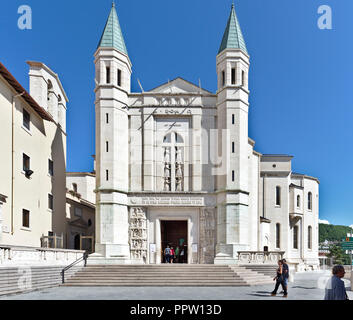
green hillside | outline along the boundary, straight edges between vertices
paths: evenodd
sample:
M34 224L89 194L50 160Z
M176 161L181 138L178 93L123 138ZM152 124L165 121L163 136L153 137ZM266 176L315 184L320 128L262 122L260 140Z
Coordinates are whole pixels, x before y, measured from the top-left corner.
M347 233L351 233L352 231L351 227L345 226L335 225L319 224L319 241L320 243L326 241L324 240L333 241L341 241L344 236L345 238Z

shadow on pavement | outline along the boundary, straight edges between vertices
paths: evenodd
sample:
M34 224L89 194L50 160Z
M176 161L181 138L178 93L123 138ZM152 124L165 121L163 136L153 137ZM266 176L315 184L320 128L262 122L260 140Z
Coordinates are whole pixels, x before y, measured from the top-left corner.
M272 297L270 292L260 291L258 291L255 293L247 294L251 296L266 297Z

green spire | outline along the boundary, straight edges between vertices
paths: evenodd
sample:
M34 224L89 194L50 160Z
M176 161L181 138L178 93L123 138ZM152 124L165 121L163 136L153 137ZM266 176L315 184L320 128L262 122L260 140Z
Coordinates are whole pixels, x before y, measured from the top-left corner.
M246 45L242 34L239 22L237 18L233 2L232 6L226 29L223 37L221 45L218 53L220 53L224 50L229 48L230 49L240 49L247 53Z
M100 40L98 47L112 47L125 54L128 55L125 43L119 22L118 16L115 7L115 3L113 2L111 11L110 12L104 31Z

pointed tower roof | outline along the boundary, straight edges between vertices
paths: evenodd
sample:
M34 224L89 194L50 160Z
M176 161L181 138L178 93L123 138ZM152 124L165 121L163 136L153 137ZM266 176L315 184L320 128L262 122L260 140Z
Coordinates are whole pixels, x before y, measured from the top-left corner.
M102 35L99 43L97 47L112 47L125 54L128 55L127 49L125 43L121 29L119 21L114 2L113 2L111 10Z
M229 48L230 49L240 49L244 51L246 53L248 53L247 50L240 26L235 10L233 2L232 6L226 29L224 33L224 34L220 48L218 53L220 53L224 50Z

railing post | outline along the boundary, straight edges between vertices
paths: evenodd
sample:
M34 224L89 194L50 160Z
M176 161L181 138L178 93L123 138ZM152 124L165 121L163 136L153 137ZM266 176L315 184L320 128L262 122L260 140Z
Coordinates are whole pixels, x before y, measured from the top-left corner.
M65 270L63 269L61 273L62 273L62 284L66 283L65 282L65 279L64 274Z

